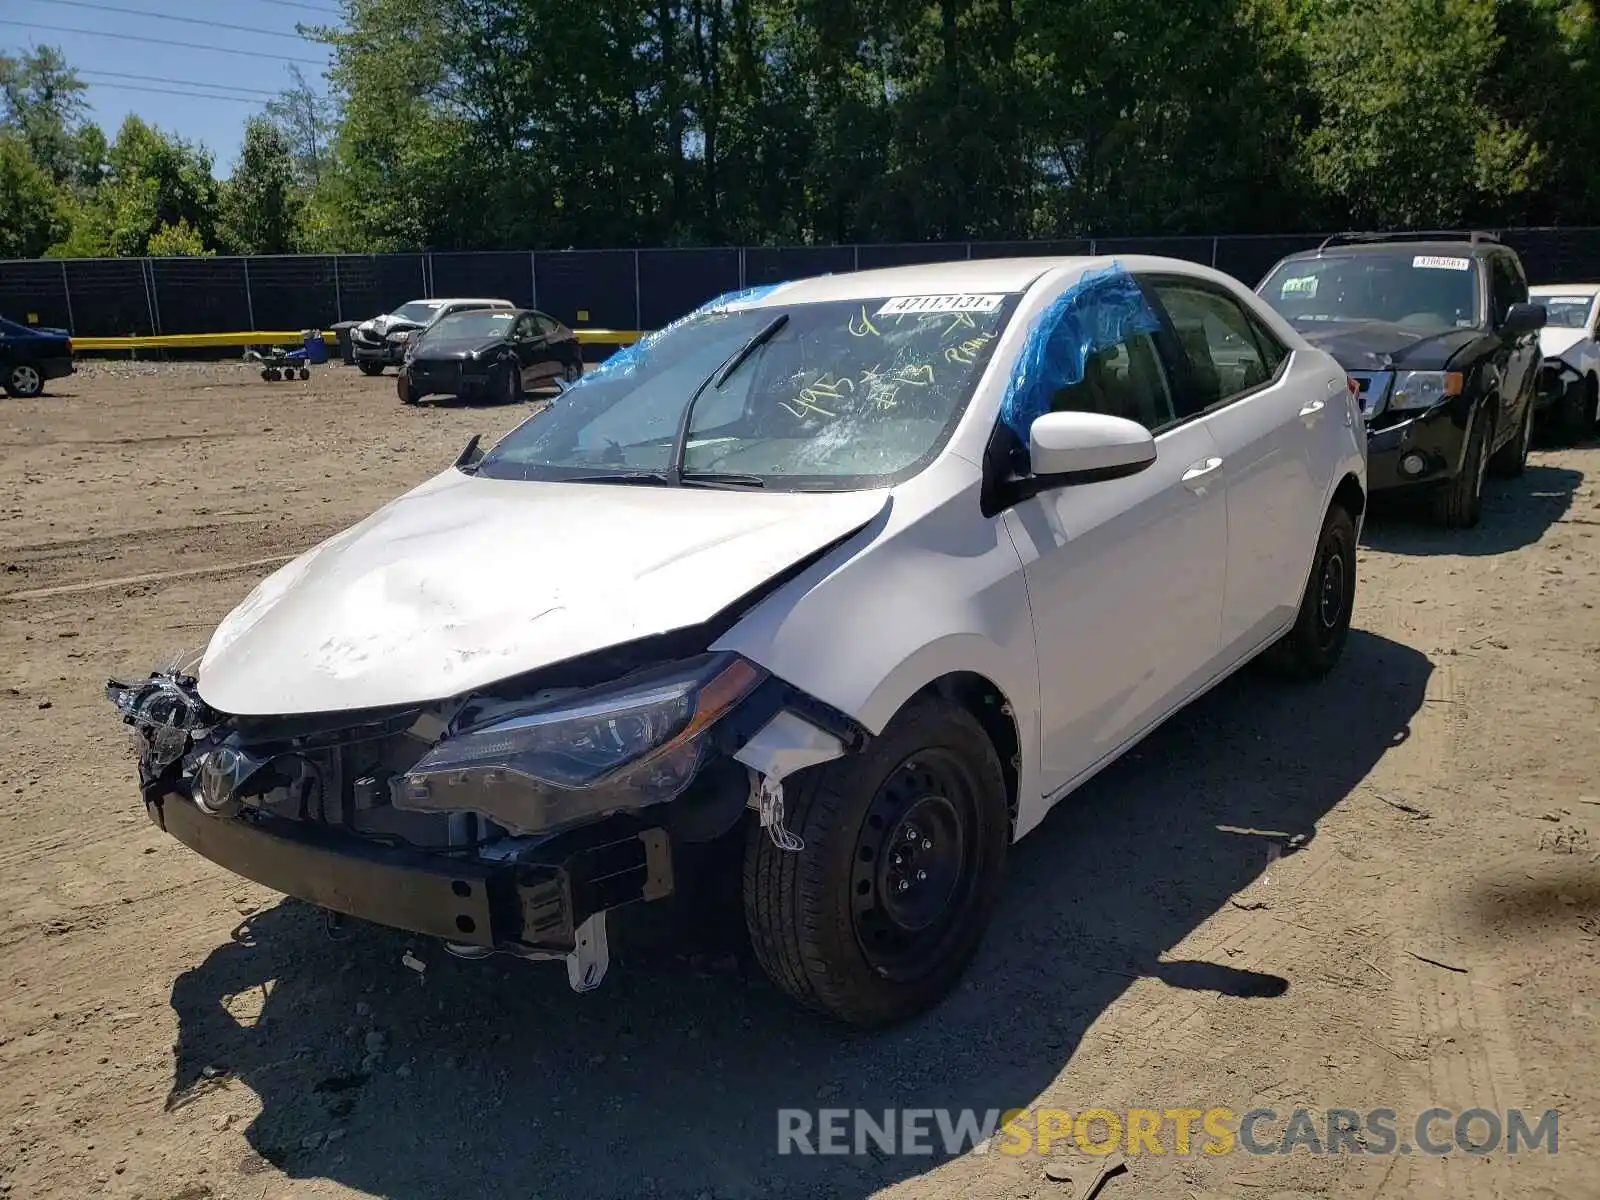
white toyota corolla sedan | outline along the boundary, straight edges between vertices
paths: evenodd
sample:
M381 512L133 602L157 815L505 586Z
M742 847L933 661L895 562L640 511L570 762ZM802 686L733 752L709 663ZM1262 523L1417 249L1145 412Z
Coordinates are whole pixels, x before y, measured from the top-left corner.
M607 970L607 914L742 870L744 915L756 956L796 1000L853 1023L881 1024L925 1010L951 988L976 949L999 896L1009 844L1176 710L1260 655L1290 674L1317 678L1336 664L1348 636L1365 491L1365 436L1346 373L1234 279L1191 263L1155 258L967 261L806 279L722 297L610 359L483 453L473 442L455 464L266 578L216 630L202 658L107 690L138 738L143 801L161 828L227 869L329 909L442 939L455 954L564 958L573 988L593 988Z

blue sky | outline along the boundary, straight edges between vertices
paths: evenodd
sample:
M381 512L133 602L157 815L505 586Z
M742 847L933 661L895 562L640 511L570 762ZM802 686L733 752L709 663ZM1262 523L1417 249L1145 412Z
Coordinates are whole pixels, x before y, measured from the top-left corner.
M295 23L336 24L340 20L337 0L119 0L0 0L0 49L13 52L37 45L57 45L87 84L93 119L113 138L126 115L137 114L150 123L206 145L216 157L215 174L226 176L239 149L244 121L259 110L268 97L288 85L291 59L314 86L320 86L329 58L324 46L295 37ZM268 32L258 33L206 25L204 21ZM226 47L226 54L201 47Z

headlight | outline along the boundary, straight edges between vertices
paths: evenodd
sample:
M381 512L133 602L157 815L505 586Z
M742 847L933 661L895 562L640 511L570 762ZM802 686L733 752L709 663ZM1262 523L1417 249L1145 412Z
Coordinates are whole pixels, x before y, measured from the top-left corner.
M1418 410L1430 408L1445 400L1462 392L1465 378L1461 372L1408 371L1398 373L1395 379L1388 407L1392 410Z
M445 738L394 784L395 808L437 812L474 811L518 832L550 832L584 820L668 801L680 794L698 771L707 749L705 732L764 679L764 673L741 658L720 653L570 697L461 730Z
M407 330L400 330L392 333L388 334L388 340L398 343L405 343L410 340L413 331Z

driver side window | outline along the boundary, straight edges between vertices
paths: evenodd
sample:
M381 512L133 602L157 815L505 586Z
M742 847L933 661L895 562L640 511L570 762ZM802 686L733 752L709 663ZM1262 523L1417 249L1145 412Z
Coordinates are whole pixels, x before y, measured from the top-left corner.
M1051 410L1092 412L1123 417L1154 431L1172 422L1175 416L1170 388L1152 335L1137 333L1114 345L1091 352L1086 358L1083 380L1056 391L1052 399Z

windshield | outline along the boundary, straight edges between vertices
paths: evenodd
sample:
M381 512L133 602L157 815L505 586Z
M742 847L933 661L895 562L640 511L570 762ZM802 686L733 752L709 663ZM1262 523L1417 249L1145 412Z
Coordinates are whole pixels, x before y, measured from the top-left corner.
M436 301L415 301L403 305L392 313L392 317L409 322L424 323L431 321L438 310L442 306L442 302Z
M1547 313L1546 327L1574 329L1584 328L1594 299L1591 295L1535 295L1530 297L1530 303L1544 306Z
M480 462L477 473L491 477L556 480L669 470L681 419L692 395L759 334L770 334L720 382L706 386L693 408L682 466L683 472L735 474L789 490L838 490L887 486L921 471L946 442L990 359L995 341L1015 307L1016 296L896 297L696 312L592 370L549 407L512 431Z
M1405 325L1427 335L1455 328L1472 328L1479 324L1478 274L1470 257L1406 253L1371 253L1293 260L1280 264L1259 290L1264 299L1291 323L1374 321Z
M497 311L477 310L459 312L442 317L428 329L427 340L434 341L455 338L494 338L508 336L513 322L518 314L512 311L502 310Z

